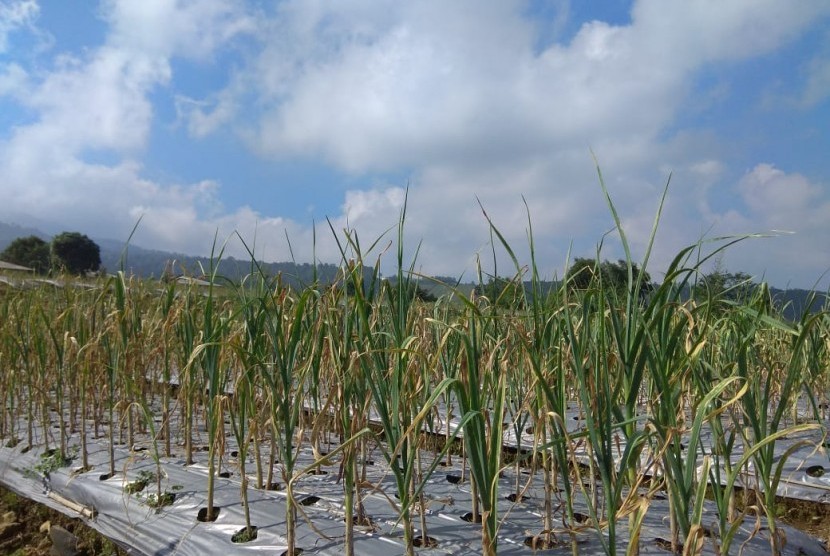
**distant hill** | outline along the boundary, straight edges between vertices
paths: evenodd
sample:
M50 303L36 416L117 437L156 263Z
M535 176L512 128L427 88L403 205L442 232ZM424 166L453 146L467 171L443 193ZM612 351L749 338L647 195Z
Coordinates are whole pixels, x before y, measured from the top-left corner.
M770 292L777 307L781 312L782 316L791 321L797 321L805 312L810 313L815 313L823 309L828 303L829 299L827 293L814 292L802 289L793 289L783 290L771 287Z
M209 258L149 249L131 245L127 251L124 269L129 273L146 278L160 278L168 268L175 274L184 274L199 277L211 267ZM815 293L802 289L781 289L769 287L776 304L784 317L792 321L798 320L805 310L816 313L830 302L826 293ZM281 272L285 283L296 286L313 283L315 267L308 263L298 264L292 262L264 263L260 267L269 277ZM437 276L430 278L420 278L419 285L434 296L438 297L459 293L468 298L475 285L468 279L456 285L458 279L448 276ZM120 269L124 242L110 239L91 238L100 246L103 268L110 273ZM50 242L52 236L34 228L0 222L0 251L4 250L14 239L33 235ZM236 283L252 272L251 261L229 257L221 259L218 274ZM335 281L339 268L337 264L319 263L316 267L317 279L324 284ZM544 282L541 290L546 293L559 285L555 282ZM525 287L530 289L530 284L525 282ZM371 270L367 269L367 280Z
M0 251L4 250L11 242L20 237L36 236L47 241L51 240L51 236L33 228L0 222Z
M210 270L210 259L206 257L199 257L144 248L131 245L127 248L124 269L127 273L146 278L159 278L169 269L175 274L185 274L197 277ZM297 264L292 262L270 263L261 262L261 268L266 275L271 276L282 273L285 283L296 286L312 283L316 269L310 264ZM92 238L99 246L102 266L107 272L114 272L120 269L124 243L119 241L110 239ZM4 250L11 242L20 237L34 235L50 242L51 236L37 229L0 222L0 251ZM250 260L239 260L232 257L222 258L219 264L218 274L236 283L252 271ZM324 283L335 281L339 266L322 262L316 266L317 279Z
M127 248L124 263L124 270L129 274L147 278L160 278L166 271L177 275L182 274L199 277L210 272L211 266L210 258L149 249L131 245ZM259 261L260 269L268 276L275 276L280 272L286 284L297 286L313 283L315 275L321 283L329 283L335 281L339 268L336 264L318 263L316 267L308 263L278 262L267 263ZM242 260L231 257L223 257L219 262L218 275L234 282L238 282L251 273L260 271L248 260ZM110 273L121 269L121 260L124 249L123 243L111 240L95 240L101 249L102 266Z

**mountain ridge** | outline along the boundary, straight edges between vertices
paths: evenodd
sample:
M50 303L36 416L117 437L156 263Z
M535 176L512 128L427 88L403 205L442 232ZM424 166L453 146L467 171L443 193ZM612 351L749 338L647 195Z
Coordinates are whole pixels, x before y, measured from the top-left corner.
M211 257L190 255L146 248L112 239L92 237L100 247L102 267L106 272L114 272L122 268L122 255L124 255L123 268L127 273L146 278L160 278L165 274L200 277L210 271ZM320 263L316 264L288 262L256 262L268 277L281 273L285 282L293 286L302 286L314 282L315 278L322 283L333 283L337 278L340 266L330 263ZM813 313L819 310L825 305L827 297L825 293L796 288L783 289L770 286L770 291L785 318L796 321L805 311ZM33 235L50 242L52 236L36 228L15 224L0 222L0 252L17 238ZM254 271L251 260L241 260L228 256L220 259L217 274L234 282L239 282ZM432 280L421 280L421 286L435 296L451 294L457 280L439 276L444 285ZM457 284L458 291L468 293L474 284L466 282Z
M90 237L100 247L101 266L105 272L114 272L122 269L129 274L144 278L161 278L164 274L183 275L198 277L210 271L211 257L189 255L180 253L151 249L108 238ZM307 263L256 261L266 275L272 276L282 272L287 284L301 285L313 282L315 278L324 283L334 282L340 267L330 263L319 263L315 266ZM0 222L0 252L16 239L33 235L50 242L52 236L36 228ZM231 256L222 258L219 262L218 274L231 281L238 282L254 270L250 260L239 260Z

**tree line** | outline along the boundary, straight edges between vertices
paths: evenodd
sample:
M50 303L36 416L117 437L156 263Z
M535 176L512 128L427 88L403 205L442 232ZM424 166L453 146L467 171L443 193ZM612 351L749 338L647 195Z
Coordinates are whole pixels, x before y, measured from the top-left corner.
M732 305L748 303L758 295L774 306L787 321L798 321L803 315L817 313L830 302L827 292L814 291L795 288L780 289L772 287L762 281L756 281L750 274L740 271L729 271L718 260L713 269L694 278L680 294L680 299L694 299L700 302L707 301L714 311L722 312ZM623 260L613 261L590 258L575 258L568 267L562 281L542 282L540 291L544 296L552 293L564 285L570 292L594 290L618 297L627 295L629 287L634 288L633 294L644 303L660 284L653 280L647 271L641 274L638 264L631 264L632 280L629 284L628 263ZM504 306L523 307L526 300L532 297L534 289L529 282L523 282L517 277L513 278L490 276L487 281L482 281L474 287L476 297L484 296L492 303Z
M65 273L80 275L98 272L101 266L100 247L87 236L78 232L61 232L48 242L34 235L18 238L12 241L0 255L0 260L30 268L38 274Z

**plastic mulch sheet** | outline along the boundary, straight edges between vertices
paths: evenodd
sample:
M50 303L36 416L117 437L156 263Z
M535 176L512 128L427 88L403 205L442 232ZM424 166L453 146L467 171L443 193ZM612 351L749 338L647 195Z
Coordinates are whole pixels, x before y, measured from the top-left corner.
M122 445L116 447L116 475L108 478L109 454L106 437L89 442L90 471L80 472L77 456L69 466L50 471L47 478L38 469L44 449L43 434L39 431L40 445L26 451L24 442L6 442L0 448L0 484L19 494L74 516L79 514L64 501L92 510L95 517L81 519L134 554L151 556L223 554L282 554L286 549L285 490L260 490L253 488L255 463L249 453L246 466L251 484L248 494L251 523L257 527L257 539L244 543L233 543L232 536L245 526L237 458L229 456L238 449L230 435L225 440L225 454L217 470L225 475L216 479L215 505L221 508L215 522L198 522L198 510L206 506L207 452L197 451L195 464L186 467L182 447L176 444L173 456L154 461L152 443L145 437L133 451ZM461 460L456 455L451 466L438 466L425 487L423 517L428 535L437 541L435 548L418 548L420 554L480 554L481 525L464 520L472 507L469 479L461 480ZM307 554L334 555L343 553L344 520L342 483L338 479L338 460L321 467L322 474L306 474L295 482L295 497L301 504L297 524L296 544ZM525 544L526 539L542 532L544 509L544 474L521 469L508 465L499 481L500 554L534 554L534 550ZM363 503L374 524L370 527L356 527L355 554L386 556L404 553L392 476L379 451L374 452L367 468L367 484L373 485L362 490ZM812 441L795 451L784 464L779 495L830 503L830 477L827 454L816 435L782 440L777 449L781 453L800 439ZM571 554L574 541L580 554L604 554L608 535L585 523L565 527L564 500L553 497L554 547L539 554ZM640 554L669 554L666 548L669 537L668 502L659 494L650 499L640 538ZM746 555L770 553L769 532L764 519L747 515L732 545L734 552L741 548ZM783 553L795 555L827 555L819 541L792 528L781 526L786 540ZM152 481L139 493L127 485L157 473L161 468L161 490L174 496L172 504L156 509L149 505L158 486ZM717 518L714 504L706 502L703 526L716 533L704 539L704 554L716 554ZM628 516L618 519L616 545L623 550L628 542ZM582 494L574 499L574 510L586 520L589 512ZM301 453L298 470L314 463L310 448ZM417 536L421 534L421 506L412 513ZM80 442L77 433L69 438L70 453L76 453ZM517 482L524 497L516 502L506 498L517 490ZM196 447L203 448L206 436L202 430ZM284 482L277 464L274 477ZM424 454L424 468L430 464L430 454ZM531 438L524 438L522 445L531 446ZM335 443L320 448L333 451ZM506 438L506 444L515 444L515 439ZM596 496L602 501L603 493L597 489Z

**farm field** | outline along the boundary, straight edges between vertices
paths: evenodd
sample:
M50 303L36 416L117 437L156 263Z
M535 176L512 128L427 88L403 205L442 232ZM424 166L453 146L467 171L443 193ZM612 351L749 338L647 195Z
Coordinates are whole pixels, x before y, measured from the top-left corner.
M220 0L0 0L0 526L0 556L830 556L830 0L400 1Z
M808 313L795 322L782 319L763 284L741 300L713 290L687 295L698 274L687 250L678 257L661 285L643 290L644 274L630 263L624 288L611 288L598 274L583 287L567 280L553 291L543 291L533 269L493 295L449 296L433 302L421 301L412 265L406 267L399 249L397 280L382 280L377 266L366 265L356 243L348 243L338 281L293 289L255 269L242 284L223 281L217 267L208 270L206 283L139 281L120 273L85 287L5 289L0 296L0 388L3 398L0 426L0 485L38 502L81 514L102 533L135 554L249 554L473 554L697 554L827 554L827 541L786 525L796 520L807 532L820 532L830 504L830 463L827 452L830 312Z

